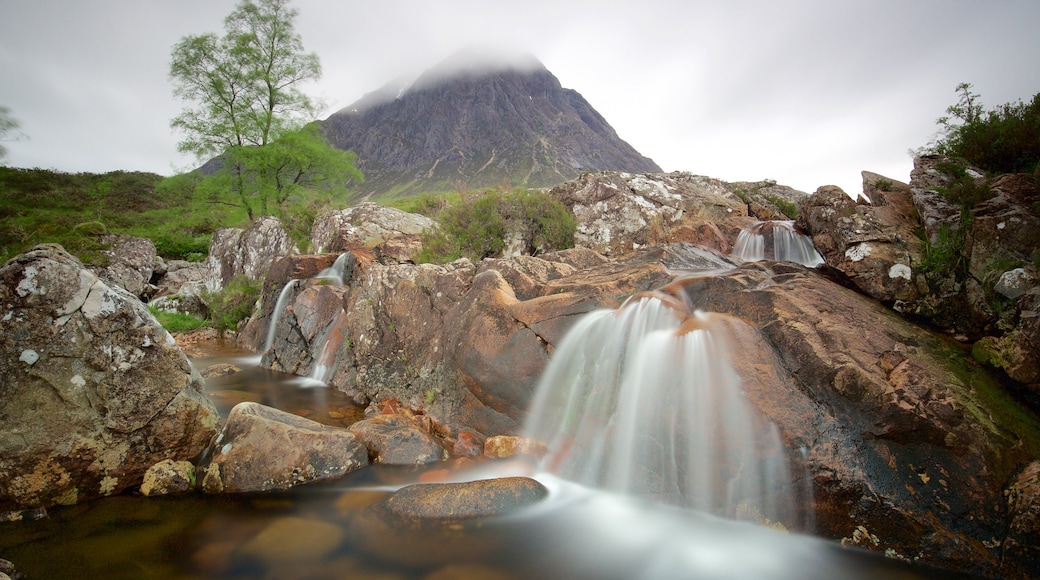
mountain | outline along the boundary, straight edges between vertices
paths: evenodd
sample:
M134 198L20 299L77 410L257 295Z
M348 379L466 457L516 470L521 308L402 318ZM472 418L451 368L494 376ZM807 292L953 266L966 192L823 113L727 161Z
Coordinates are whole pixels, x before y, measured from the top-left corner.
M354 151L367 180L359 189L359 197L408 195L425 191L441 191L502 185L540 187L558 184L588 171L662 172L657 164L620 139L608 122L576 91L563 88L557 78L532 56L503 57L468 48L421 75L414 82L394 81L330 116L323 123L324 134L335 147Z

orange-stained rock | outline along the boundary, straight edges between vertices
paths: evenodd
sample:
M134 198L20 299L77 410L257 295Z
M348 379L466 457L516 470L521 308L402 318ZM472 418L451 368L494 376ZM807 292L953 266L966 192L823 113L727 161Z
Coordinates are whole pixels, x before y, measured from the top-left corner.
M545 444L528 438L517 436L507 436L500 435L487 438L484 445L484 456L501 459L522 456L538 459L545 455L547 450Z

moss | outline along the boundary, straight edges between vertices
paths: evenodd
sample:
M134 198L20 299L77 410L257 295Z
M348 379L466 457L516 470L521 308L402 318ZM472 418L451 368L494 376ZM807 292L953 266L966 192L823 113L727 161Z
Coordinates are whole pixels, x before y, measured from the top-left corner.
M1023 456L1040 457L1040 418L1012 396L998 379L974 362L965 349L937 338L937 343L929 347L936 361L945 361L952 380L948 381L951 391L974 422L992 435L993 446L985 451L994 466L998 468L994 475L998 481L1006 481L1017 467ZM1007 445L995 445L1000 440L1006 441ZM1017 448L1020 453L1011 452Z

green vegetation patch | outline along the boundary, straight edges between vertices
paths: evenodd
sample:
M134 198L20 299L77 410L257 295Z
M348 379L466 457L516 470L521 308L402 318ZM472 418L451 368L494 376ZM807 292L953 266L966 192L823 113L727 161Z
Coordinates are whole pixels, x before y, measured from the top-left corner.
M209 325L208 321L188 314L175 312L167 312L149 306L149 311L166 330L172 333L193 331L205 327Z
M496 189L473 195L462 194L458 201L448 203L435 215L439 228L422 234L423 249L417 261L428 263L445 263L464 257L476 262L484 258L502 255L508 236L516 236L525 246L525 253L531 254L573 247L576 221L568 209L545 192L538 190L515 189L505 192Z
M213 293L206 293L202 294L202 300L210 308L210 323L219 330L237 330L238 323L251 316L254 310L262 288L262 282L242 276L232 280L220 291Z

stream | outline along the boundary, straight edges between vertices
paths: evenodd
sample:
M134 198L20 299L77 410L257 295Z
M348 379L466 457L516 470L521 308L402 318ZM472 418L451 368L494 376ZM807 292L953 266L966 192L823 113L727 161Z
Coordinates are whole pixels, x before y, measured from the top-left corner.
M335 481L304 485L284 493L207 496L201 493L151 499L131 493L74 506L50 508L43 519L0 524L0 558L9 559L26 579L209 578L378 578L382 579L659 578L949 578L957 575L912 565L812 537L785 532L588 487L546 474L534 474L550 491L550 497L536 506L505 516L448 525L429 522L404 528L386 522L370 507L398 489L437 474L442 480L463 481L506 475L529 475L529 465L492 460L466 463L448 462L424 467L368 466ZM208 379L206 388L223 416L239 401L256 401L341 428L363 417L362 409L340 392L297 377L259 368L257 359L226 346L210 345L208 352L192 361L202 372L216 365L234 365L242 370Z

